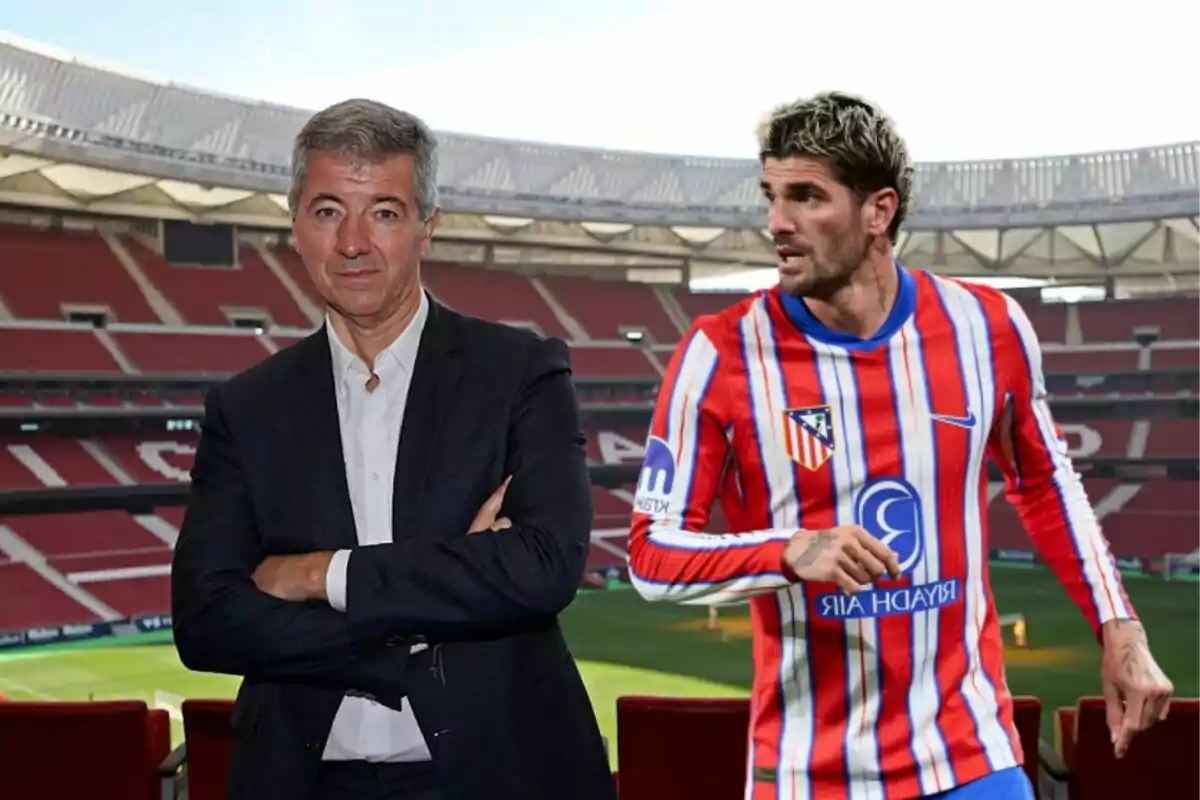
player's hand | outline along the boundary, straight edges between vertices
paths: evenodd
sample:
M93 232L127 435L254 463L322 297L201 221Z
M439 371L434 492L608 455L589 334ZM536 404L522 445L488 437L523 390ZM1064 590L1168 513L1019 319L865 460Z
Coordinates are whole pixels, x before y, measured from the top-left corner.
M1109 727L1116 757L1123 757L1135 735L1167 717L1173 685L1150 654L1144 627L1135 620L1124 619L1107 621L1102 628L1104 651L1102 666L1102 679Z
M829 529L817 531L802 530L793 535L785 550L783 558L785 567L803 581L835 583L846 592L853 594L886 574L898 579L901 573L897 554L862 528L855 525L843 525Z
M252 578L257 587L262 591L279 599L297 602L326 599L325 578L333 552L315 552L309 554L269 556L263 560L253 573Z
M509 476L491 496L486 500L477 513L468 531L468 535L486 531L496 531L511 527L511 522L508 518L498 516L508 487L513 477Z

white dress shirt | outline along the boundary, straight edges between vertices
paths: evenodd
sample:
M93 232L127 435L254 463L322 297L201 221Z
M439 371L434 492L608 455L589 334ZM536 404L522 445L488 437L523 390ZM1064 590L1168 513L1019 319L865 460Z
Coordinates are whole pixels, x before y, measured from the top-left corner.
M393 542L392 519L393 481L401 428L418 347L428 312L428 301L423 291L417 313L402 334L375 359L375 373L380 380L373 392L366 389L370 369L339 338L327 320L346 474L358 541L363 546ZM324 760L363 760L375 762L411 762L429 760L431 756L410 704L406 702L401 713L366 698L347 696L336 714L323 754ZM346 610L346 587L349 549L335 552L326 575L326 591L330 605L341 612Z

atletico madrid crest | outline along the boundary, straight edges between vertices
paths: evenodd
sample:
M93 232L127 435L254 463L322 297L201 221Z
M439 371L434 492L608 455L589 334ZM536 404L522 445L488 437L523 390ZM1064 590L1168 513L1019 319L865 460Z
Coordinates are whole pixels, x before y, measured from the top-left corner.
M784 422L785 448L790 459L812 471L819 469L831 456L835 448L833 435L832 414L828 405L804 408L788 409L783 410Z

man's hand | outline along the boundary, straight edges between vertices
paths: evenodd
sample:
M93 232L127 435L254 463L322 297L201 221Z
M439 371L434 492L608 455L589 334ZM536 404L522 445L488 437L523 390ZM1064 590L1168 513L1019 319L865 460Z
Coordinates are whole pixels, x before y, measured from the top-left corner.
M505 517L498 517L508 487L512 479L510 475L493 494L486 500L477 513L468 531L468 535L486 531L496 531L511 527L511 521Z
M843 525L820 531L799 530L790 540L783 555L784 566L803 581L835 583L848 593L854 594L886 573L897 579L901 573L897 555L861 527L853 525Z
M251 578L260 590L279 599L291 601L327 600L325 588L326 574L333 552L316 552L307 554L269 556L257 567Z
M1122 758L1134 736L1167 716L1174 687L1150 654L1144 627L1137 620L1121 619L1107 621L1102 627L1104 650L1102 666L1102 680L1107 709L1107 718L1116 757Z

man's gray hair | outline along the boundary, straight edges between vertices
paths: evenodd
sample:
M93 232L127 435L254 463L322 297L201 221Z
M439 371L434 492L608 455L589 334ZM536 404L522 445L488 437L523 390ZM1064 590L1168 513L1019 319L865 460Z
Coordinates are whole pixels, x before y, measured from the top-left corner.
M415 162L414 187L419 212L422 220L428 220L438 205L437 174L438 170L437 143L433 132L419 117L376 101L355 98L328 107L311 117L295 138L292 161L292 181L288 199L291 216L296 217L310 155L320 152L347 154L375 164L402 153L412 154Z

